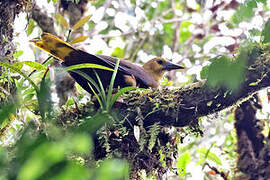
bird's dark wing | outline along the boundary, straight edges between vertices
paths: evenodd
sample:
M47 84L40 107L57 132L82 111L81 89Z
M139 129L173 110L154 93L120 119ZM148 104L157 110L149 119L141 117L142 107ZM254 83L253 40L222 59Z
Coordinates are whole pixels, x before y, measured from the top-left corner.
M144 68L137 65L128 61L124 60L120 60L118 71L128 75L131 75L135 77L138 86L144 88L152 87L156 88L158 85L157 83L152 76L149 75L147 71L144 70ZM95 56L99 57L108 63L112 67L114 68L116 63L117 58L109 56L101 55L97 55Z
M136 86L144 88L153 87L157 87L156 83L152 77L148 75L148 73L141 67L130 62L124 60L120 60L117 76L116 76L114 88L121 87L121 88L132 85L125 79L129 76L135 77L136 82ZM69 66L78 64L89 63L97 64L108 67L114 69L116 62L117 58L101 55L93 55L80 50L76 50L69 53L69 55L65 57L63 64L65 66ZM103 84L103 87L106 89L110 83L112 75L112 71L105 70L99 69L95 69L99 76ZM91 89L90 89L87 81L82 77L74 72L70 72L71 76L87 91L91 93ZM94 73L93 69L88 68L80 69L87 74L97 82L96 74Z

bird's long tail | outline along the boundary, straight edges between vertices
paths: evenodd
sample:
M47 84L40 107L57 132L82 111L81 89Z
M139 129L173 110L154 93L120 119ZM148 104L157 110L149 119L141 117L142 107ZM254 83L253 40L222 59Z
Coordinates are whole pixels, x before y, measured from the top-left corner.
M56 58L60 60L65 61L65 57L69 56L70 53L77 50L71 46L71 45L55 36L49 33L43 33L41 36L41 40L31 40L31 42L34 42L35 46L49 53Z

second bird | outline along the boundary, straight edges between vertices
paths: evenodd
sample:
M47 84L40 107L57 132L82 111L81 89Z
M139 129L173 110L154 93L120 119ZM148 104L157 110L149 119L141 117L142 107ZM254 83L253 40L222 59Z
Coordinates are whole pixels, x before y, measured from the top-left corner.
M115 79L114 86L116 88L120 87L121 88L129 86L134 86L142 88L157 88L161 79L166 71L178 69L183 69L183 67L179 65L174 64L161 57L157 57L147 62L141 67L133 63L124 60L120 60L118 71ZM70 66L78 64L83 64L87 63L96 64L108 67L114 69L117 59L117 58L108 56L100 55L93 55L78 49L73 48L71 45L65 42L53 35L48 33L43 33L41 36L42 40L32 40L36 46L45 51L49 53L56 58L62 61L62 66ZM100 78L104 88L107 89L110 83L113 72L108 70L98 69L86 68L78 69L85 73L97 82L96 72ZM68 71L78 84L88 92L92 94L93 93L88 84L88 81L80 75L74 72Z

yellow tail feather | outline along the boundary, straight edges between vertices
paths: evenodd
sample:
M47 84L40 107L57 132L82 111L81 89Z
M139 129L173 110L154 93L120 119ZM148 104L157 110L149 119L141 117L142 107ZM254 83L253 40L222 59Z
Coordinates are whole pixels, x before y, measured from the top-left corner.
M65 57L69 56L70 53L74 51L76 51L76 49L71 46L71 45L55 36L49 33L43 33L41 36L41 40L31 40L31 42L34 42L35 46L47 52L56 58L60 60L65 61Z

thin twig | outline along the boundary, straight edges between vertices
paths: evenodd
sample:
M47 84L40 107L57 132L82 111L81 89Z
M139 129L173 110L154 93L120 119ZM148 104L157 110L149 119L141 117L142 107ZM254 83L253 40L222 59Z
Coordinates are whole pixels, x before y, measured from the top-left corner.
M42 65L43 65L51 58L53 57L51 56L49 56L43 63L42 61ZM38 70L34 70L27 76L29 77Z
M144 44L145 40L148 38L149 34L149 32L146 32L144 36L145 37L140 38L139 42L136 47L134 51L132 51L132 52L128 58L124 58L126 59L133 60L136 55L141 48Z

